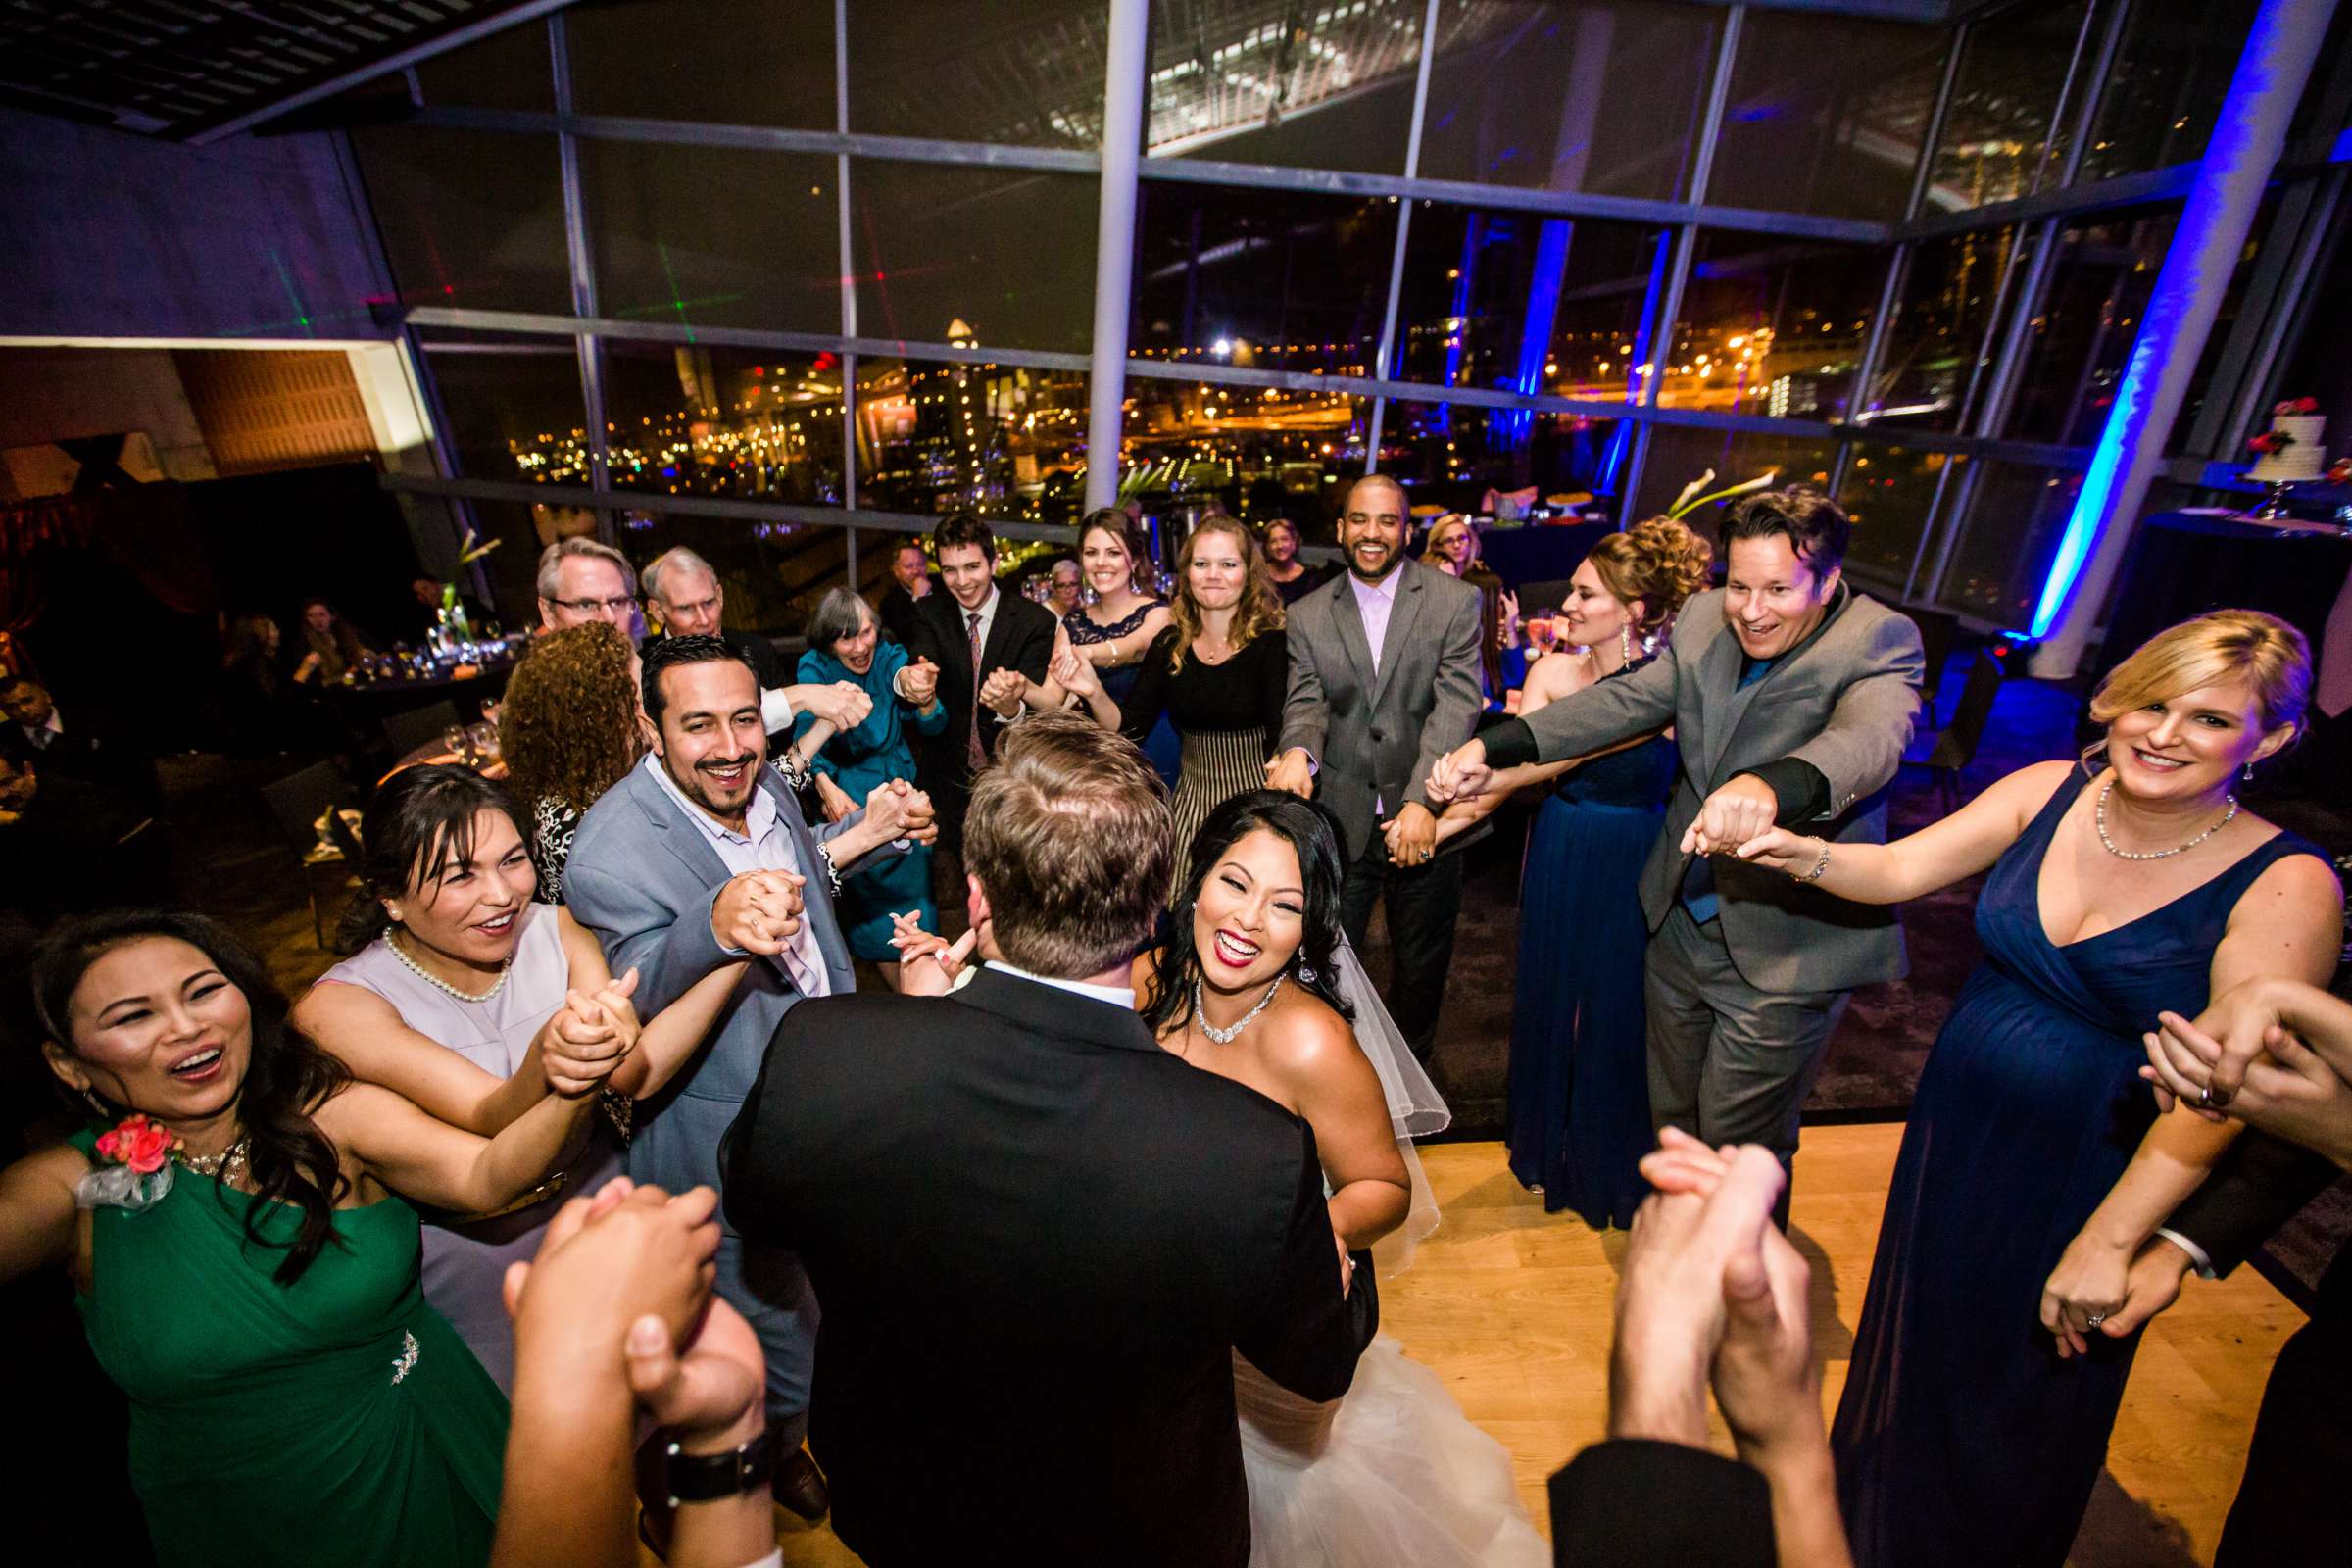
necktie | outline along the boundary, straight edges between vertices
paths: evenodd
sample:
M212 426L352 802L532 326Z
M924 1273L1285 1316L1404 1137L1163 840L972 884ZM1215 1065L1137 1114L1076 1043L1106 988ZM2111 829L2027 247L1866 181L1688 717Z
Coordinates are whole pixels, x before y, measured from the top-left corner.
M967 737L967 762L972 771L977 772L986 765L987 755L981 739L979 726L982 648L980 630L982 616L979 612L971 611L967 612L969 650L972 674L971 719Z

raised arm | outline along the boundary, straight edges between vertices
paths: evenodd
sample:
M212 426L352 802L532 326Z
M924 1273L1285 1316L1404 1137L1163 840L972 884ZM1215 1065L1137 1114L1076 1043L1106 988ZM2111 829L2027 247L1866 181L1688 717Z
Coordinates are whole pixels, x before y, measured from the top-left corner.
M455 1050L410 1027L387 999L363 987L322 979L296 1004L290 1018L295 1026L347 1066L358 1079L392 1090L449 1125L487 1137L509 1125L548 1091L541 1060L555 1018L540 1027L516 1072L503 1079L472 1063Z
M559 1167L594 1104L594 1096L543 1099L493 1138L486 1139L438 1120L402 1096L368 1083L355 1083L319 1108L314 1118L338 1148L353 1155L379 1184L411 1200L460 1214L493 1214L531 1191Z
M1328 1187L1331 1225L1351 1251L1363 1250L1403 1223L1410 1204L1409 1176L1397 1149L1385 1095L1378 1077L1345 1021L1321 1008L1292 1009L1277 1040L1270 1043L1269 1060L1314 1132Z
M611 968L639 970L640 983L635 1002L642 1014L660 1012L705 976L736 956L723 951L714 930L713 912L720 896L733 883L723 883L699 894L679 908L659 902L633 866L601 866L575 847L563 878L566 908L595 937Z
M78 1214L74 1188L90 1166L79 1151L67 1145L38 1152L0 1170L0 1284L45 1267L66 1265L74 1256Z
M1827 865L1813 881L1822 891L1854 903L1884 905L1920 897L1986 869L2016 841L2078 763L2057 760L2031 765L2004 777L1952 814L1911 835L1886 844L1838 843L1778 826L1737 847L1739 857L1797 877L1807 877L1828 857Z
M1914 730L1926 664L1917 628L1906 616L1890 615L1876 623L1855 674L1842 689L1824 729L1788 756L1817 769L1829 787L1821 814L1823 820L1842 815L1855 800L1873 794L1892 779Z

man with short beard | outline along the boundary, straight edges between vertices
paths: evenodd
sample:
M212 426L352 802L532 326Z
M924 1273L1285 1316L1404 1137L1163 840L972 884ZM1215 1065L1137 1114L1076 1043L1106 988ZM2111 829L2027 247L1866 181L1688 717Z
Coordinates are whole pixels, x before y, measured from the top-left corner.
M802 1000L855 990L851 956L832 903L837 878L868 854L934 836L928 799L900 781L881 785L844 821L810 826L767 760L759 685L749 662L713 636L662 638L645 651L642 703L656 739L651 753L581 818L563 882L572 916L598 937L610 962L640 971L637 1009L652 1017L711 970L748 954L764 960L750 964L698 1057L660 1094L637 1107L627 1164L630 1177L676 1192L719 1182L718 1146L758 1074L767 1043L786 1012ZM828 1504L823 1481L802 1450L817 1307L795 1256L768 1249L748 1250L731 1231L721 1241L715 1287L758 1330L766 1357L768 1425L783 1454L772 1483L778 1500L806 1519L820 1517Z

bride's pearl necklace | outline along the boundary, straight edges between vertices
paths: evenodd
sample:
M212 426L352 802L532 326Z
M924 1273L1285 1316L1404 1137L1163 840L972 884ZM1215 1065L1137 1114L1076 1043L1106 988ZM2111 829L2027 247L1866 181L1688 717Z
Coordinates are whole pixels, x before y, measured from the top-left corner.
M1284 976L1278 974L1260 1001L1247 1013L1232 1025L1221 1029L1210 1024L1205 1016L1202 1003L1203 985L1197 979L1194 987L1195 1021L1204 1036L1214 1043L1230 1044L1241 1031L1270 1004L1283 982Z
M500 993L509 978L514 962L513 954L502 963L497 980L485 991L478 994L464 991L429 971L406 953L396 934L388 930L384 939L389 950L406 968L426 982L461 1002L474 1004L487 1002Z
M2200 845L2230 823L2239 811L2239 804L2234 795L2226 795L2228 808L2221 818L2195 836L2173 848L2146 852L2128 852L2120 849L2109 834L2106 817L2108 801L2115 784L2111 779L2102 789L2097 799L2094 811L2094 824L2100 841L2109 854L2130 860L2152 860L2177 856Z

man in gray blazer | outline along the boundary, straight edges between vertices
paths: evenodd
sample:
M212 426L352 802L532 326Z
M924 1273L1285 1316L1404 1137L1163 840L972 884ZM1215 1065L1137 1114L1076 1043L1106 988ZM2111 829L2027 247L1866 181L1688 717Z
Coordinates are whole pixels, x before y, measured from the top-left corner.
M1478 795L1494 768L1581 757L1673 724L1682 769L1639 888L1651 938L1644 970L1652 1122L1679 1127L1713 1145L1760 1143L1790 1164L1797 1145L1799 1112L1824 1048L1853 987L1902 976L1907 962L1894 908L1838 901L1794 878L1738 859L1733 851L1770 825L1800 825L1832 844L1885 842L1889 784L1911 734L1925 666L1919 633L1909 618L1854 592L1840 580L1849 523L1826 497L1798 487L1750 497L1724 526L1727 586L1688 601L1661 655L1631 675L1599 683L1476 739L1439 766L1430 793L1441 800Z
M1341 822L1349 862L1343 888L1343 923L1351 944L1362 947L1375 903L1385 901L1393 960L1389 1011L1416 1056L1426 1061L1433 1047L1461 899L1462 875L1458 855L1438 856L1427 783L1435 764L1469 738L1482 709L1479 590L1403 557L1407 500L1396 479L1371 474L1350 487L1340 527L1348 570L1302 598L1288 611L1290 680L1279 746L1267 768L1269 786L1318 798Z
M834 876L870 852L933 834L927 799L899 782L880 786L858 814L811 829L780 777L767 764L758 677L740 654L716 637L687 635L650 644L644 660L643 708L659 738L653 751L584 814L563 876L572 916L597 936L615 973L637 968L639 1014L650 1018L715 969L750 958L710 1037L662 1090L637 1105L627 1166L631 1178L675 1192L719 1183L719 1144L760 1073L767 1046L785 1012L805 997L854 992L853 962L831 902ZM716 1288L756 1327L766 1357L768 1426L777 1439L776 1496L796 1512L814 1519L826 1509L823 1482L802 1450L818 1308L795 1256L768 1249L750 1252L730 1230L718 1251Z

